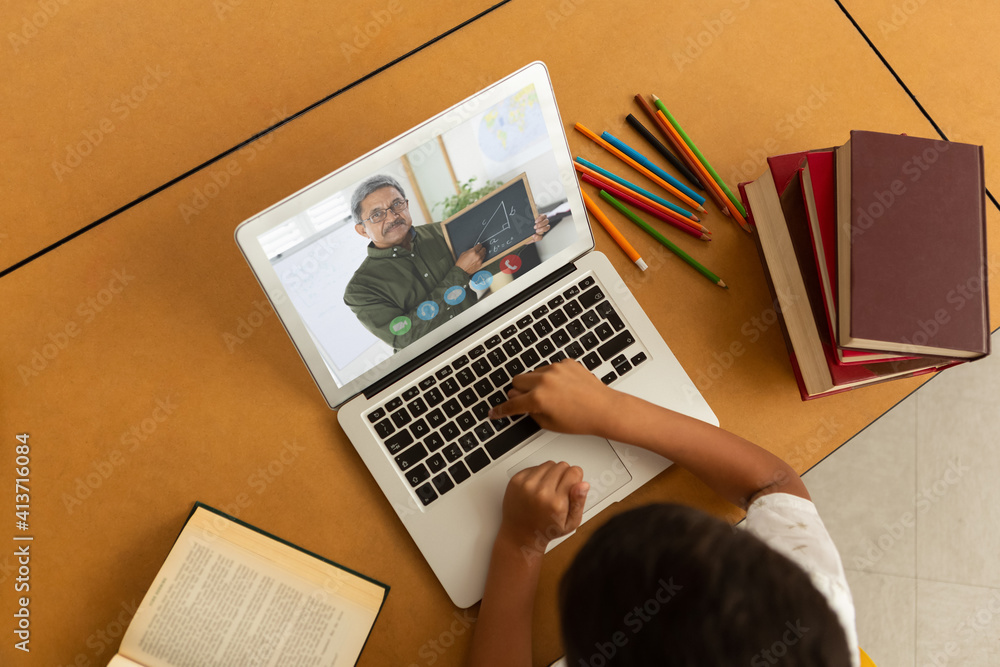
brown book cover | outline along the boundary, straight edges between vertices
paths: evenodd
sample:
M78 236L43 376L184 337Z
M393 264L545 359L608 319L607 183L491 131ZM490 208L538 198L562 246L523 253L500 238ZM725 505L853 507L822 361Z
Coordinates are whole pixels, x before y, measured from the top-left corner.
M839 344L846 348L883 350L903 353L971 359L990 353L986 265L985 199L982 146L866 131L852 131L849 142L836 150L837 176Z

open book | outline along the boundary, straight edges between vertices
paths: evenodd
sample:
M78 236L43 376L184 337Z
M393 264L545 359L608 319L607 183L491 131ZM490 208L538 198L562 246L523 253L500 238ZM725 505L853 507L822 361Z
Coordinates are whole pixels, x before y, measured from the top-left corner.
M387 595L388 587L254 528L198 502L137 611L109 667L149 667L238 666L355 665Z

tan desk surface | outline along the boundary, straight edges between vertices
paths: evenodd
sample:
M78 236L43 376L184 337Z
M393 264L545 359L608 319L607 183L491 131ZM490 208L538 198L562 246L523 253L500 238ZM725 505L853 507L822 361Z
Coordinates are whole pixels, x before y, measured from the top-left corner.
M644 2L606 6L511 3L296 120L262 142L252 161L233 155L240 171L198 216L185 220L181 207L212 175L200 172L0 280L6 317L0 329L0 418L11 453L17 431L32 434L32 656L26 659L6 641L0 647L2 664L105 664L117 645L121 628L153 579L194 501L200 500L393 586L361 661L367 665L460 665L468 639L464 612L452 606L319 395L233 243L232 232L238 222L532 59L547 61L573 150L602 163L606 160L570 129L576 120L609 131L621 128L635 92L658 92L730 183L760 173L763 155L841 143L856 126L933 137L933 130L833 2L813 0L792 12L765 4L715 2L659 10L652 18ZM706 220L716 234L710 245L678 239L732 286L721 291L635 233L629 236L652 267L641 275L599 228L597 246L609 256L725 426L777 453L803 472L920 385L919 379L889 383L807 403L800 402L778 327L765 325L771 304L751 239L715 211ZM671 469L547 555L536 611L536 663L560 654L554 602L558 578L586 537L611 514L653 500L676 500L728 515L731 509L684 471ZM10 549L0 553L0 597L6 610L13 595ZM429 93L428 74L463 62L470 74L439 77ZM991 269L998 263L997 211L990 209ZM389 95L404 101L376 120L369 111ZM701 52L683 61L688 36ZM268 313L259 326L243 327L256 312ZM433 642L455 644L437 655Z

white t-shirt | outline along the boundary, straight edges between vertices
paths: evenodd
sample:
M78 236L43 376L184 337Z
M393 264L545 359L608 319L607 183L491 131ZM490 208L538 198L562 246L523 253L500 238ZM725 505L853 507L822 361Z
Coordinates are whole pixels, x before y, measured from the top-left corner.
M843 626L848 643L853 667L860 667L854 605L840 556L813 503L800 497L782 493L774 493L758 497L749 507L743 528L798 565L808 574L813 584L825 598ZM567 667L564 657L551 667Z
M783 493L774 493L759 497L749 507L743 528L798 565L808 574L813 584L825 598L843 626L852 658L852 666L858 667L860 663L854 605L840 556L813 503L803 498Z

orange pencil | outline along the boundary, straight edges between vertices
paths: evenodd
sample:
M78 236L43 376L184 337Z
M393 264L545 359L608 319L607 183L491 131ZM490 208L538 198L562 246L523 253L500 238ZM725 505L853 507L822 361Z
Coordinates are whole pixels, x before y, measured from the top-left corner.
M580 178L589 184L614 196L624 202L630 204L671 225L681 231L704 241L711 241L711 238L700 230L666 215L641 201L619 187L613 187L585 174Z
M657 110L640 94L636 94L634 98L653 123L660 128L661 133L680 158L702 183L703 188L715 201L724 214L730 215L728 210L713 190L704 183L704 178L695 165L696 159L678 145L674 134L664 127L663 122L656 114Z
M635 264L643 271L647 270L647 265L635 249L603 213L589 197L586 193L581 191L586 207L588 210L606 230L609 234Z
M685 203L693 209L708 213L705 209L692 199L614 147L580 123L576 123L574 128L618 158L635 169Z
M724 193L716 182L710 175L702 163L695 158L690 148L677 133L676 129L671 125L661 110L656 111L661 126L674 136L675 141L679 143L686 154L694 161L697 171L706 186L706 190L711 189L722 210L734 218L743 229L749 233L751 230L743 217Z
M601 187L610 188L615 191L609 190L612 194L621 191L651 207L681 224L687 225L701 233L712 234L700 222L684 217L641 194L594 171L578 163L573 163L579 173L599 182Z

